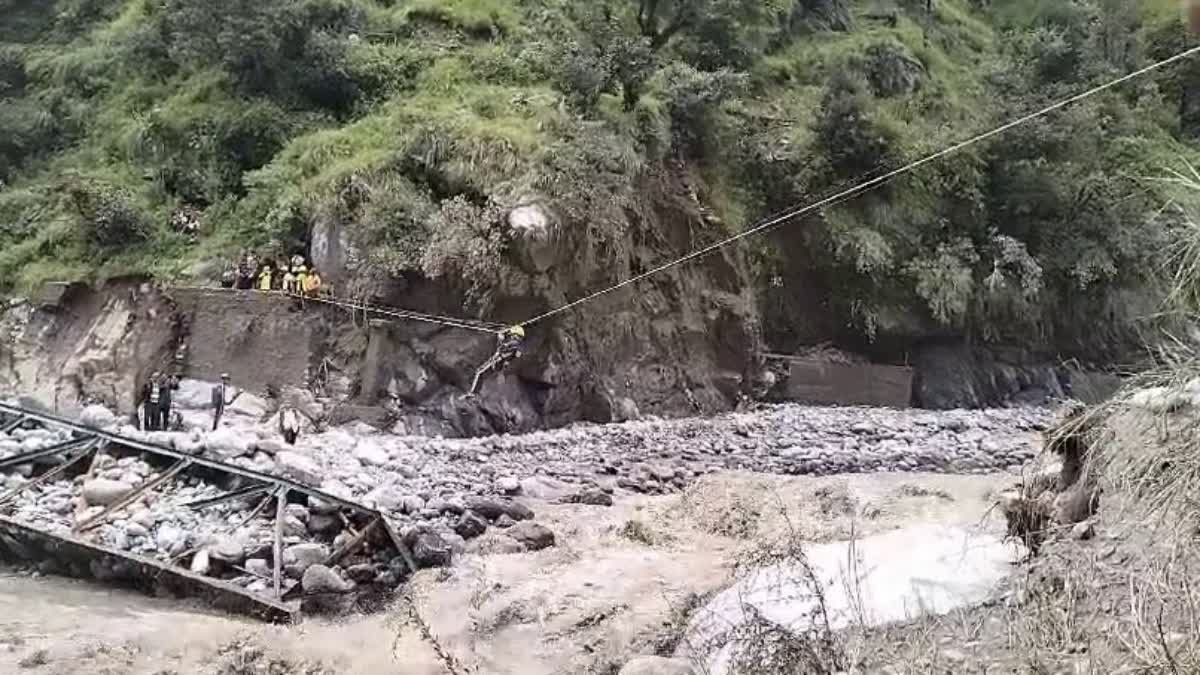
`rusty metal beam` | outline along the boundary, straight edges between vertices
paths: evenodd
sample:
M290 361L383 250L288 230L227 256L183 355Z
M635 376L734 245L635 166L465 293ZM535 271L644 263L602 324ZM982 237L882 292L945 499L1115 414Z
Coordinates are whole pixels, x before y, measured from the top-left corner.
M54 415L24 409L6 404L0 403L0 413L12 415L26 415L31 419L46 425L51 425L70 429L106 440L114 444L154 454L164 458L183 459L190 459L195 466L202 466L260 481L317 498L329 504L334 504L358 513L374 514L378 511L338 496L330 494L289 479L178 451L174 449L91 428Z
M195 510L199 510L240 498L254 496L258 494L272 489L270 485L252 485L252 486L229 492L220 496L188 503L183 506Z
M18 414L15 420L6 424L0 429L0 433L6 434L10 433L19 427L29 419L29 417L23 414Z
M80 452L39 476L9 491L0 497L0 508L4 507L23 492L31 488L49 481L61 474L78 462L96 451L97 441L93 440L88 442Z
M382 516L375 518L360 532L344 545L337 551L331 555L326 564L331 567L335 566L344 558L365 542L370 535L381 524Z
M281 598L282 544L282 532L285 513L287 490L281 490L276 493L276 513L273 544L273 580L274 594L276 598Z
M99 580L133 588L152 596L166 595L195 598L216 609L273 622L296 622L300 617L299 608L246 590L233 584L195 574L186 569L166 564L154 559L105 547L68 535L50 533L5 516L0 516L0 559L15 563L48 565L52 573L79 578Z
M75 439L37 450L29 451L0 460L0 470L19 465L28 463L74 449L96 439L82 438L84 439Z
M174 465L166 472L154 479L143 483L124 497L107 507L99 514L73 527L73 533L80 533L99 525L114 513L124 508L135 501L145 493L171 480L192 463L189 459L182 459Z

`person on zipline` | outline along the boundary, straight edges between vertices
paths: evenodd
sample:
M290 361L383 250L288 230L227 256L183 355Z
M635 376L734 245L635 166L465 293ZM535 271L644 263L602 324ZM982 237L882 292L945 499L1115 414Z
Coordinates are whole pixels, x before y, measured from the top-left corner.
M511 363L522 355L524 346L525 330L521 325L513 325L498 335L498 343L495 353L477 369L469 394L472 397L477 391L481 378L490 371L495 370L499 372L505 370Z

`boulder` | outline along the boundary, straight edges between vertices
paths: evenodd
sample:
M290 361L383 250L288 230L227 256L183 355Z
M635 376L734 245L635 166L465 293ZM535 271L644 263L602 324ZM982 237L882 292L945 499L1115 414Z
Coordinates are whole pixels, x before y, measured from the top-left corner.
M259 577L269 578L273 576L273 570L269 562L263 558L250 558L245 561L245 569L252 574Z
M376 508L386 511L397 512L402 511L405 498L408 496L397 487L392 485L386 485L377 487L366 494L362 500L369 505L374 504Z
M467 508L488 520L494 520L505 514L515 520L527 520L535 517L532 511L525 506L509 500L485 497L472 497L467 499L466 504Z
M299 576L312 565L325 563L330 554L329 549L324 545L316 543L303 543L286 547L283 551L282 562L292 572Z
M301 582L303 591L307 594L334 593L344 593L353 589L353 584L343 579L332 569L322 564L315 564L310 566L304 571Z
M496 490L504 494L514 495L521 491L521 484L515 477L509 476L500 477L496 482Z
M162 524L155 533L155 542L159 550L165 552L174 553L186 547L188 535L182 528L172 524Z
M316 513L311 515L307 522L307 531L312 534L323 537L334 537L341 531L343 526L341 520L336 514L322 513Z
M411 548L414 561L419 569L435 567L443 567L449 565L451 560L451 547L441 536L433 532L422 532L417 535Z
M464 513L454 527L454 530L457 534L465 539L471 539L479 536L485 533L488 527L487 522L477 515L473 513Z
M246 553L244 545L236 537L220 537L210 548L210 555L215 560L232 565L240 564L245 559Z
M191 572L201 575L207 575L210 568L210 558L208 549L200 549L193 557L190 564L190 568Z
M490 532L469 542L466 552L478 555L494 555L499 554L503 555L521 553L526 550L523 544L504 534L496 532Z
M277 453L275 459L277 470L285 476L309 485L320 485L322 478L322 470L316 462L307 456L291 451Z
M524 545L528 550L533 551L541 550L555 545L555 535L548 528L531 521L524 521L515 524L507 530L506 534L510 537Z
M367 466L383 466L387 464L390 458L385 450L374 441L365 439L360 441L354 451L355 457L362 463Z
M116 415L105 407L100 405L89 405L83 409L79 419L80 423L86 426L99 429L104 429L117 423Z
M247 435L231 428L224 427L208 433L204 439L204 444L207 451L221 458L226 459L243 456L249 453L251 448L251 443Z
M527 497L549 501L555 501L571 495L572 487L556 479L545 476L531 476L520 481L520 493Z
M133 489L133 485L121 481L102 478L97 478L85 482L82 489L83 500L89 505L96 506L107 506L116 502L130 493Z
M608 507L613 505L613 501L612 496L599 489L588 489L568 496L561 501L569 503Z

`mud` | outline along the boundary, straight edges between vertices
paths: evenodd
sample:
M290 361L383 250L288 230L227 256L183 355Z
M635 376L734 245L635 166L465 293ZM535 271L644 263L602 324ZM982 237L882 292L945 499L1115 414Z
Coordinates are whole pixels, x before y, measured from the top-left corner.
M864 534L886 532L910 523L978 523L987 511L991 493L1011 480L1011 476L863 475L826 478L796 478L730 474L706 478L682 496L621 498L612 508L539 504L539 520L555 531L559 546L534 553L471 555L447 571L429 570L417 575L412 588L420 614L443 647L473 672L528 675L614 671L637 654L670 653L683 635L678 612L729 584L731 568L749 537L769 536L782 513L816 539L836 537L853 528ZM215 615L177 603L148 599L67 580L38 578L6 573L0 581L0 672L149 674L176 673L354 673L381 672L422 675L446 672L413 628L405 628L400 607L373 617L356 617L335 623L311 619L294 628L256 625Z

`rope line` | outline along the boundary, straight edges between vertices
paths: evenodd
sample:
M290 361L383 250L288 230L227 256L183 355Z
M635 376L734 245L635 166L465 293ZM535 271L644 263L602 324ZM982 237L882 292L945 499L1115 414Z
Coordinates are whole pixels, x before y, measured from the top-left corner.
M505 328L504 324L428 314L339 298L335 296L308 296L282 291L264 291L253 289L239 289L209 286L170 285L168 289L214 293L222 293L233 294L248 293L272 297L296 299L306 302L313 302L400 319L416 321L493 334L499 333Z
M527 320L519 325L529 326L674 267L704 256L742 239L771 229L802 215L842 202L878 187L901 175L908 173L924 165L954 153L1036 119L1200 52L1199 45L1105 83L1050 105L919 159L806 206L792 209L762 221L756 226L689 253L675 260L663 264L608 287L579 298Z

